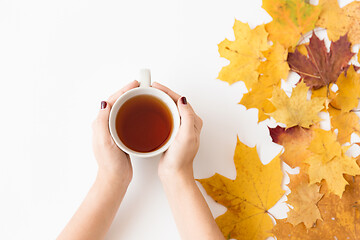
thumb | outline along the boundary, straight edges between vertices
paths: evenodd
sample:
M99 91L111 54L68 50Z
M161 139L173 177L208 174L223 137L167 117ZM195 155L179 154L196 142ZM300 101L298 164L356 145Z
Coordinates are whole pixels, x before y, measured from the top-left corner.
M189 103L187 103L187 99L183 96L184 97L179 98L177 102L177 104L179 112L181 119L181 128L188 129L186 130L191 130L194 128L195 120L195 113Z
M101 104L101 108L96 119L94 123L94 130L98 136L99 137L103 138L107 138L109 135L110 134L109 129L109 114L110 116L111 105L105 101L102 101Z

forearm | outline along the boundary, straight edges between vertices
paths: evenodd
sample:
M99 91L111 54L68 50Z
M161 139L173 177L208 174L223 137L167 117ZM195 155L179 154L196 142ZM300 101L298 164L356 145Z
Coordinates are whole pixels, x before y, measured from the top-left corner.
M126 192L129 183L125 180L121 180L104 174L98 174L96 179L88 194L75 214L59 236L57 240L70 240L74 239L79 240L95 240L104 239L105 236L115 216L121 202Z
M193 177L192 172L188 174L177 174L167 177L161 177L164 189L174 216L177 227L183 240L195 240L199 239L216 240L223 240L224 238L215 221L206 202L197 186Z

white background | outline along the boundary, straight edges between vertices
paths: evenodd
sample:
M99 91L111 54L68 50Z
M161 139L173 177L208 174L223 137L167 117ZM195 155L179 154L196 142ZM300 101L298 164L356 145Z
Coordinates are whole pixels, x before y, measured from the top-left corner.
M97 1L73 0L52 1L46 0L0 0L0 92L1 108L0 131L0 239L55 239L80 204L94 180L97 169L91 146L91 123L99 110L100 102L128 82L136 78L138 69L145 67L151 68L153 80L164 84L186 96L204 122L200 149L194 164L196 178L207 178L217 172L231 178L235 177L233 155L237 134L241 141L252 147L256 144L263 162L267 163L281 150L280 146L272 143L265 123L257 125L257 109L248 110L237 104L246 90L242 82L231 85L216 79L221 68L228 61L220 58L217 49L217 44L225 38L233 39L232 27L235 18L249 23L251 27L271 21L271 17L262 9L260 0L195 1L191 0L120 1L110 0ZM157 176L157 159L133 159L134 178L106 239L179 239L177 231L161 185ZM226 209L205 196L215 217L223 213ZM276 216L285 217L286 208L283 203L274 212Z

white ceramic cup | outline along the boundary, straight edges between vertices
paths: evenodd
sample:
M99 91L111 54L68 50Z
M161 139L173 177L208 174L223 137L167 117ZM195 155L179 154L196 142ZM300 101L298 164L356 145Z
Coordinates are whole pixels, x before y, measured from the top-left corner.
M147 68L140 71L139 83L140 81L140 87L129 90L118 98L112 107L110 114L109 121L109 127L111 135L118 147L122 150L130 155L143 158L156 156L162 153L168 149L171 143L174 139L178 131L180 124L180 118L177 106L171 97L162 91L158 89L151 87L151 81L150 72ZM116 117L119 110L126 101L138 95L150 95L155 97L162 101L166 105L170 111L173 119L172 130L168 139L166 143L159 148L153 151L149 152L138 152L133 150L129 148L122 142L117 133L115 123L116 125Z

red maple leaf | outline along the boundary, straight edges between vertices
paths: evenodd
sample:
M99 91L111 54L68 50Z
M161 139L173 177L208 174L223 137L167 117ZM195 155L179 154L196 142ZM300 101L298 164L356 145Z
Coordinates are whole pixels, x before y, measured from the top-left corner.
M314 31L309 43L306 47L309 56L302 55L296 48L295 53L288 53L288 60L291 70L299 74L306 84L306 85L312 89L318 89L331 83L335 83L339 75L349 67L348 63L355 53L351 52L351 43L348 41L347 34L339 38L340 39L332 43L329 52L327 51L324 40L320 40L316 35Z

